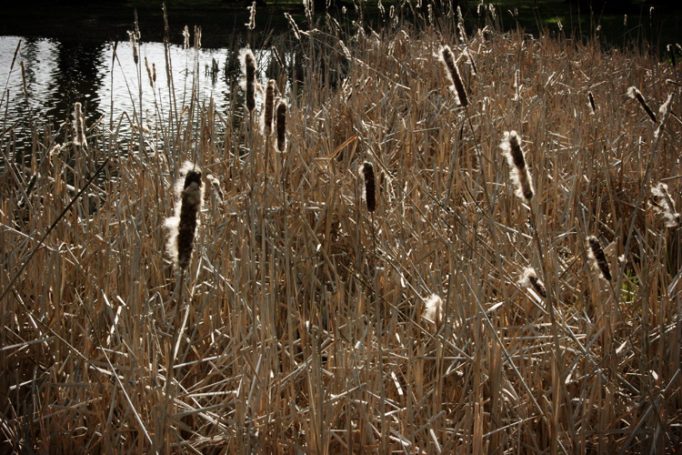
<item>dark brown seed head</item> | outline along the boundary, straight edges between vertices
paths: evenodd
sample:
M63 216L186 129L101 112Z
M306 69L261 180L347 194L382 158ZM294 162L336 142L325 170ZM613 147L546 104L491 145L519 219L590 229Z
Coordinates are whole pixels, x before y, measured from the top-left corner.
M287 106L285 100L279 100L277 104L276 111L276 123L277 145L277 150L280 152L284 152L286 149L286 122Z
M272 127L274 106L274 100L276 84L275 80L269 80L266 90L265 99L264 113L263 124L263 131L265 136L269 136L272 131Z
M642 108L652 121L652 122L656 124L657 120L656 116L647 103L640 91L636 87L632 86L633 87L628 88L627 94L629 97L637 100Z
M517 196L529 202L534 196L534 191L532 177L526 165L525 156L521 147L521 141L518 135L515 131L505 132L502 142L500 146L507 160L510 170L511 179L516 188L516 192Z
M590 258L594 262L604 278L608 281L611 281L612 277L610 271L609 265L604 252L600 244L598 239L594 236L589 236L587 239L589 247L588 254Z
M247 109L251 112L255 109L256 103L255 99L256 85L256 63L255 58L250 49L242 49L241 53L243 70L245 79L246 103Z
M465 88L452 52L449 46L443 46L440 50L440 57L441 61L445 67L449 78L452 84L450 89L457 95L457 99L460 106L466 107L469 103Z
M364 180L364 194L368 211L373 212L376 210L375 177L372 164L369 162L365 162L360 168L360 173Z
M520 170L524 169L526 165L525 162L525 158L523 152L521 148L520 141L519 137L515 131L511 131L508 138L510 147L509 152L512 158L513 163L516 168Z
M519 284L526 287L532 287L538 295L539 295L545 299L547 295L545 287L543 283L537 276L535 270L531 267L527 267L523 272Z
M183 190L181 194L181 202L180 217L178 227L177 247L178 249L178 266L182 269L186 269L190 262L197 223L197 216L200 209L202 200L201 185L201 172L190 170L185 177Z
M591 91L589 91L588 94L588 98L591 109L592 114L596 113L596 106L595 101L593 95Z

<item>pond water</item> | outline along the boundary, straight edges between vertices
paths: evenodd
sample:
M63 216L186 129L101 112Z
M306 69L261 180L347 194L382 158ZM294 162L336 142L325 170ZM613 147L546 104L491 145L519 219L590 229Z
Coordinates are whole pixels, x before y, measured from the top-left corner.
M125 38L125 30L131 28L132 16L128 10L106 23L106 13L78 10L59 12L70 15L74 27L63 26L67 19L39 20L26 9L9 15L0 29L0 149L7 149L9 140L15 148L29 148L34 139L29 132L36 124L58 129L61 123L69 121L74 102L82 102L88 125L100 119L107 127L117 123L120 118L139 112L141 103L144 121L149 126L159 119L167 118L171 103L166 65L165 44L148 40L141 43L139 66L134 62L131 44ZM239 43L244 41L246 13L242 7L239 13L205 14L195 11L193 16L180 16L181 23L174 22L169 50L175 101L180 108L187 103L194 89L200 104L213 100L219 112L226 112L238 77L239 68L236 59ZM519 20L526 29L531 29L543 12L534 8L539 2L515 2L507 0L497 7L499 16L509 27ZM599 17L604 24L613 23L615 45L623 44L623 31L636 30L652 21L641 10L636 23L631 13L630 25L623 27L623 13ZM204 28L204 49L185 49L178 43L181 39L182 22L201 24ZM158 9L153 13L140 12L140 20L144 39L161 39L163 19ZM564 1L542 2L547 8L545 20L562 20L567 28L572 24ZM281 10L258 15L259 26L280 32L287 28ZM667 28L674 27L672 39L680 36L680 12L665 17ZM261 69L267 66L270 51L257 51L256 55ZM144 61L156 70L156 82L152 87ZM513 17L512 6L519 3L520 16ZM127 132L131 122L121 122L121 132ZM475 19L473 7L465 11L466 17ZM544 22L550 30L558 28L554 22ZM560 4L568 15L561 16ZM265 33L257 33L261 42ZM11 128L12 134L3 134Z
M3 130L17 121L21 122L30 118L37 122L47 120L57 124L69 120L75 102L81 102L88 124L101 118L109 125L112 118L116 124L121 116L139 112L140 92L145 126L151 126L157 119L167 117L171 99L164 44L152 42L140 43L140 64L135 64L131 42L87 43L68 42L49 39L2 36L0 40L0 82L3 86L0 123ZM236 52L226 49L185 49L181 46L169 45L171 74L175 91L175 103L179 106L188 105L193 92L197 93L197 101L202 104L212 98L218 111L225 111L230 102L230 89L237 77ZM268 52L257 52L256 57L263 63L268 57ZM153 86L145 61L155 76ZM30 141L29 137L18 135L17 140ZM11 66L18 45L19 49L16 62Z

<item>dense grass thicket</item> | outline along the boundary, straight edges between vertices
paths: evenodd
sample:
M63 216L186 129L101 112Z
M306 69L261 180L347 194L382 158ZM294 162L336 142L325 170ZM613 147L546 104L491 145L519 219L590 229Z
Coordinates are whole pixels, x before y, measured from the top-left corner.
M546 453L673 453L682 445L680 229L661 214L662 197L652 199L651 187L663 181L673 201L680 199L680 70L640 50L602 51L597 44L486 28L459 35L454 18L445 16L419 31L398 22L379 34L320 22L316 31L292 33L273 40L281 65L267 65L286 108L286 145L283 153L275 135L261 133L262 92L256 92L256 109L249 115L242 90L235 86L232 111L218 113L212 104L176 105L169 113L145 105L141 128L139 112L93 124L67 123L64 136L36 125L31 158L16 162L10 125L0 133L4 161L0 193L0 451L34 453ZM180 272L167 253L166 219L178 212L174 183L185 159L200 167L204 199L188 268ZM521 139L526 171L532 177L533 197L518 196L500 142L513 129ZM469 104L463 108L439 57L442 44L451 47ZM371 162L375 177L376 211L368 212L360 166ZM132 97L152 88L141 56L139 74L130 76ZM591 259L588 236L594 236L605 253L600 265ZM640 90L656 121L627 92L631 85ZM132 138L116 134L122 121L133 124ZM257 77L265 88L265 62L259 56ZM520 280L527 266L535 269L534 279ZM154 62L158 73L173 62Z

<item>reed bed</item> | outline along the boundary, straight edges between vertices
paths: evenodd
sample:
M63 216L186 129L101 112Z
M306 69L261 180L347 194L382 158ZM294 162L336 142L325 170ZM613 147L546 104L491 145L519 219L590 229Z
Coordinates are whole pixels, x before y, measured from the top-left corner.
M331 21L316 31L299 30L272 42L290 66L266 77L260 65L246 94L235 85L232 109L226 113L191 99L167 112L155 110L151 129L139 127L131 139L118 135L114 121L82 126L78 107L73 129L61 143L50 132L36 131L31 161L19 164L6 160L0 186L0 447L2 452L113 453L673 453L682 445L680 229L660 214L663 195L651 202L652 186L674 203L680 195L680 72L669 63L637 49L604 51L597 44L486 28L463 37L447 19L418 31L397 21L380 34L343 29ZM166 251L168 232L163 223L186 197L196 202L199 187L205 190L187 263L178 268ZM202 169L191 196L177 197L173 186L186 159ZM524 151L507 161L499 143L510 130ZM267 127L260 124L260 85L270 93ZM367 165L373 171L371 211L364 195ZM532 175L532 189L516 188L509 171L518 176ZM631 86L647 101L647 112L626 94ZM459 84L440 62L445 45ZM595 270L589 245L595 242L603 249ZM146 125L139 111L126 116L132 127ZM132 89L148 90L141 68ZM2 151L11 151L10 133L2 131ZM667 113L653 114L673 94Z

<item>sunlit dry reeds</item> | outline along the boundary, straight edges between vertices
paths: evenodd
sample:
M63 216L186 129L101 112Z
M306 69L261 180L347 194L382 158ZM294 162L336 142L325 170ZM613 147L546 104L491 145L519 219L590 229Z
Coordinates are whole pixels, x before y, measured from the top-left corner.
M50 130L36 131L31 160L3 162L0 188L0 451L34 453L447 453L674 453L682 442L680 287L679 229L662 226L649 202L665 217L679 197L681 123L676 117L680 81L670 65L638 51L605 52L597 45L497 32L470 33L465 52L476 60L477 77L455 91L463 110L443 88L442 57L451 78L454 59L439 43L457 41L453 24L443 23L440 35L399 24L399 30L369 36L363 31L287 34L274 44L310 63L297 91L286 73L275 75L283 99L273 107L277 162L267 166L269 135L252 134L252 115L262 115L254 97L260 77L252 51L243 52L245 90L235 94L227 115L208 105L171 113L172 127L109 140L113 132L98 124L88 125L88 155L77 147L60 147ZM200 166L211 194L194 212L202 227L177 265L185 270L186 300L178 304L175 258L164 253L168 235L163 219L197 200L202 184ZM659 136L622 95L631 86L645 87L649 104L659 106L673 92L669 115L658 117ZM343 49L321 41L337 34L352 55L343 83L332 88L329 66L316 68L314 56ZM0 131L2 156L17 156L10 134ZM105 166L81 196L78 191L92 174L90 158ZM184 175L179 201L172 187L177 175ZM509 162L500 159L499 141L504 135ZM509 194L510 165L515 182L518 199ZM370 192L381 196L379 210L372 211ZM586 92L600 102L596 110L586 103ZM595 257L595 272L584 264L589 253ZM618 268L608 268L610 256L621 257ZM180 174L175 163L194 162ZM542 275L525 267L542 264ZM360 177L368 197L361 198Z

